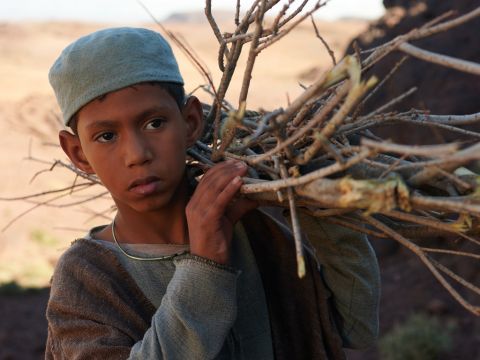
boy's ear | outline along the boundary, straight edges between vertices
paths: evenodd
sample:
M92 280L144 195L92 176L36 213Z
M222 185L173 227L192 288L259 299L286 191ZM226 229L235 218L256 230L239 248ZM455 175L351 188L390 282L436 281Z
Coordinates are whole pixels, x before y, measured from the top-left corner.
M93 174L94 171L87 160L83 152L80 141L78 135L74 135L67 131L61 130L59 134L59 141L62 148L66 154L75 166L81 170L88 174Z
M187 100L182 110L182 114L185 121L187 125L187 147L193 146L197 140L201 137L203 130L204 123L203 118L203 113L202 106L198 98L194 96L190 96Z

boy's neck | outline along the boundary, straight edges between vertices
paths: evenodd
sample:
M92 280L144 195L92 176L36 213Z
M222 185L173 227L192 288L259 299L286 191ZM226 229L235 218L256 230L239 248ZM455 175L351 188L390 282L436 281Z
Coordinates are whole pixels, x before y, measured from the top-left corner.
M117 241L121 243L140 244L189 244L188 230L185 212L185 208L188 201L188 186L186 181L182 181L177 192L173 195L172 200L169 204L164 207L153 212L141 213L135 211L130 208L124 208L119 205L115 221L115 234ZM103 240L113 241L111 224L96 235Z

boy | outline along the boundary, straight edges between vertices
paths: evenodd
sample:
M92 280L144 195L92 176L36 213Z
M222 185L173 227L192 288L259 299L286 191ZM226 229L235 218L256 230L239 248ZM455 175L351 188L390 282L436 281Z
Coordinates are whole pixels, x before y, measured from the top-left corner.
M321 270L312 257L307 257L307 277L301 280L296 278L295 252L289 229L248 200L235 198L247 169L242 162L226 161L213 166L194 187L190 183L185 164L186 149L194 144L203 131L201 103L194 97L185 98L182 78L170 47L159 34L146 29L116 28L99 31L81 38L65 49L50 70L49 78L63 113L65 123L74 132L60 131L60 145L74 164L86 173L96 174L111 194L118 210L111 225L92 229L86 238L75 241L58 262L53 278L47 313L49 328L46 359L344 359L343 347L364 347L370 345L377 335L379 280L376 259L366 238L345 229L324 224L302 215L302 223L322 263Z

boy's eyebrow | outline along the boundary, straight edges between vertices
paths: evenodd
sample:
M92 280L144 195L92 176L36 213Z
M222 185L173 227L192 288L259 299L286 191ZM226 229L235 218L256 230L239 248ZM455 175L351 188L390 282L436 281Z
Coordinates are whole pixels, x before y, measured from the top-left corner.
M169 107L158 105L157 105L150 108L135 116L135 117L137 121L154 114L160 111L164 111L169 109Z
M98 128L115 127L117 124L117 122L110 120L99 120L91 123L86 126L86 130L93 130Z
M97 120L87 125L86 128L88 130L93 130L99 128L105 128L110 127L108 128L117 127L118 125L118 121L112 120ZM167 108L168 107L158 105L150 108L136 115L135 116L135 121L139 121L159 111L166 110Z

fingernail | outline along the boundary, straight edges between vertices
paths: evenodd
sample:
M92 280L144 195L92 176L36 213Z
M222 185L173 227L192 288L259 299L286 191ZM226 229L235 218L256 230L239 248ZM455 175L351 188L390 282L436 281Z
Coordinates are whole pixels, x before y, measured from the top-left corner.
M236 184L240 183L242 180L240 179L242 178L238 176L234 178L233 183Z
M240 169L245 167L246 165L245 163L241 162L237 162L236 165L237 168L241 168Z

